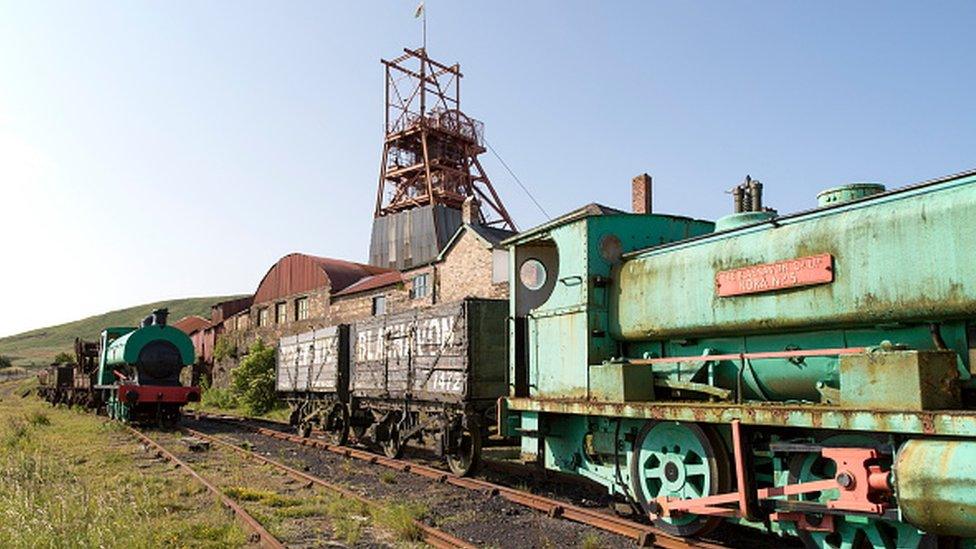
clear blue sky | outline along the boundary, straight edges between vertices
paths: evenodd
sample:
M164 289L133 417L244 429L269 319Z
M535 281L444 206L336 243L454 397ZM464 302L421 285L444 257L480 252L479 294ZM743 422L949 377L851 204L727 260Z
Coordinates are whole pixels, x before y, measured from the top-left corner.
M421 41L414 0L372 2L0 2L0 335L161 298L252 292L269 265L292 250L365 261L382 137L383 76L379 61ZM591 201L627 208L630 177L646 170L654 176L656 210L714 219L730 210L725 191L748 173L766 183L768 203L784 212L810 207L821 188L854 181L877 181L893 186L976 167L976 47L972 41L976 2L927 2L464 2L429 0L429 52L438 59L462 64L464 109L485 123L487 139L554 216ZM494 158L483 161L518 224L525 229L545 220Z

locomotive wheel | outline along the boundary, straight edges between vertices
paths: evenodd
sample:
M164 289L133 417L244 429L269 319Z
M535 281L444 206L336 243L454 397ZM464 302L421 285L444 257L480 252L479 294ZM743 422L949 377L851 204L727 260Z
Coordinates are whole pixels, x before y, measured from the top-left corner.
M797 534L807 548L828 549L852 548L857 549L899 547L934 548L938 543L938 537L933 535L924 535L909 524L857 516L852 520L839 516L834 516L835 532L811 532L799 530ZM808 482L833 478L836 474L836 463L815 453L802 453L793 457L789 464L789 483ZM824 446L876 446L879 440L861 435L836 435L821 441ZM792 497L798 500L825 503L839 496L839 490L835 489L796 495Z
M342 403L335 403L321 419L322 427L330 443L337 445L345 445L348 443L350 430L349 423L349 417L347 408Z
M482 443L481 438L481 429L474 425L473 428L468 428L462 429L460 438L456 452L447 455L447 462L450 469L453 473L459 476L467 476L477 469L480 461L481 447Z
M685 499L702 497L731 491L731 478L728 455L724 443L718 435L693 423L648 421L643 427L635 439L631 470L632 488L644 512L650 513L656 510L655 499L662 496ZM721 523L721 517L684 514L668 518L661 517L654 521L655 526L671 534L681 536L698 536L706 533Z

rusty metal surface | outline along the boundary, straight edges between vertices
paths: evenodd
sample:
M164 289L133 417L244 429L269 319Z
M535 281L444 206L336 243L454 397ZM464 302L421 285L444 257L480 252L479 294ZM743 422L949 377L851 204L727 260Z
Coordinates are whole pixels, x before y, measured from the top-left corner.
M326 488L344 497L356 500L371 508L380 508L379 504L339 485L328 482L323 479L296 469L275 460L195 430L185 429L194 436L243 454L248 457L270 465L283 471L299 480L313 483ZM459 548L472 549L476 546L454 536L425 524L419 520L413 519L413 523L423 532L423 541L436 548L443 549Z
M895 465L899 505L905 519L925 530L936 533L971 538L976 536L976 441L925 440L910 440L899 449Z
M960 374L957 368L957 355L952 351L897 351L856 354L840 357L840 402L843 406L875 410L935 410L956 409L962 406L959 383Z
M832 406L751 403L744 405L713 403L658 402L614 404L610 403L596 403L578 400L550 400L519 398L506 398L502 403L508 411L522 411L633 418L728 424L737 419L745 425L761 425L775 427L794 427L951 436L976 436L976 411L969 410L928 412L908 411L883 411L843 408Z
M190 315L182 318L171 324L174 327L182 331L188 335L192 334L196 331L198 331L210 326L210 321L198 315Z
M332 293L333 297L338 297L376 289L403 283L403 277L401 273L397 271L392 271L366 277L338 292Z
M283 257L271 267L262 279L254 295L253 303L258 304L267 303L286 296L328 286L335 292L339 291L368 276L387 271L376 267L342 260L293 253Z
M468 198L473 198L486 207L478 213L478 222L515 230L515 225L479 161L478 156L485 152L482 123L464 114L460 102L460 81L462 77L458 64L448 66L431 59L424 48L413 50L405 49L403 55L391 61L383 60L385 75L385 136L383 147L374 217L379 221L374 227L370 248L370 263L399 269L436 257L436 252L417 258L406 257L403 251L410 246L393 247L401 252L393 256L382 244L390 242L389 236L377 228L387 226L381 218L425 207L440 207L456 212ZM437 234L432 230L427 233L445 241L454 234ZM406 244L403 239L395 239L393 243Z
M614 277L618 290L613 292L611 333L624 340L648 340L729 335L799 329L873 325L886 323L963 318L976 316L976 281L965 258L976 236L976 226L969 222L976 214L976 175L972 174L898 194L887 193L798 216L776 218L776 223L750 226L627 256ZM834 283L731 298L720 298L714 293L715 272L825 253L834 255ZM906 250L929 250L928 260L906 262ZM661 288L679 288L683 291L657 291Z
M253 296L245 296L239 298L220 302L215 304L211 307L211 323L218 324L250 306L253 301Z
M167 459L182 468L195 479L202 484L219 499L223 504L234 512L236 517L249 529L259 537L261 546L270 549L284 549L285 546L272 535L242 507L227 496L217 487L198 473L192 468L150 437L130 426L126 426L132 435L149 446L155 449Z

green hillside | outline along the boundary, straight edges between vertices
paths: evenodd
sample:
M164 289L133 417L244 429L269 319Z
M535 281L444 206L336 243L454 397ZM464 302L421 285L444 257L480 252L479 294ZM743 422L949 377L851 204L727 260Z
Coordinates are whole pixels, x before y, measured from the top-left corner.
M164 307L169 309L169 321L174 322L185 316L198 315L209 318L211 305L220 301L232 299L243 296L216 296L170 300L146 304L106 313L67 323L33 330L0 339L0 354L11 358L14 364L19 366L38 365L46 365L61 351L72 353L76 336L94 340L104 328L110 326L135 326L154 309Z

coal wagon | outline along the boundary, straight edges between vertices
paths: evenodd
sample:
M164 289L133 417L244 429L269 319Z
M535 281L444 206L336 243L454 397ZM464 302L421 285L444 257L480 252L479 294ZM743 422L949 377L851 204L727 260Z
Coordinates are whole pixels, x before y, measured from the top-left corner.
M280 339L278 354L277 390L292 408L291 421L304 436L318 428L336 443L346 444L354 434L356 441L379 445L388 456L399 456L408 440L433 441L455 474L467 474L477 465L481 444L493 422L497 399L507 394L507 335L504 330L507 316L506 300L468 299L372 318L349 325L339 325Z
M349 326L344 324L311 331L292 336L282 337L279 342L276 375L276 388L281 398L287 402L291 409L291 423L298 426L299 432L306 437L315 426L328 432L337 433L339 443L344 444L348 437L348 420Z
M388 456L399 456L407 440L431 436L455 473L465 474L476 465L482 441L492 420L497 399L507 394L507 340L504 329L508 306L504 300L469 299L363 321L353 326L353 348L350 391L352 406L351 425L381 445Z

